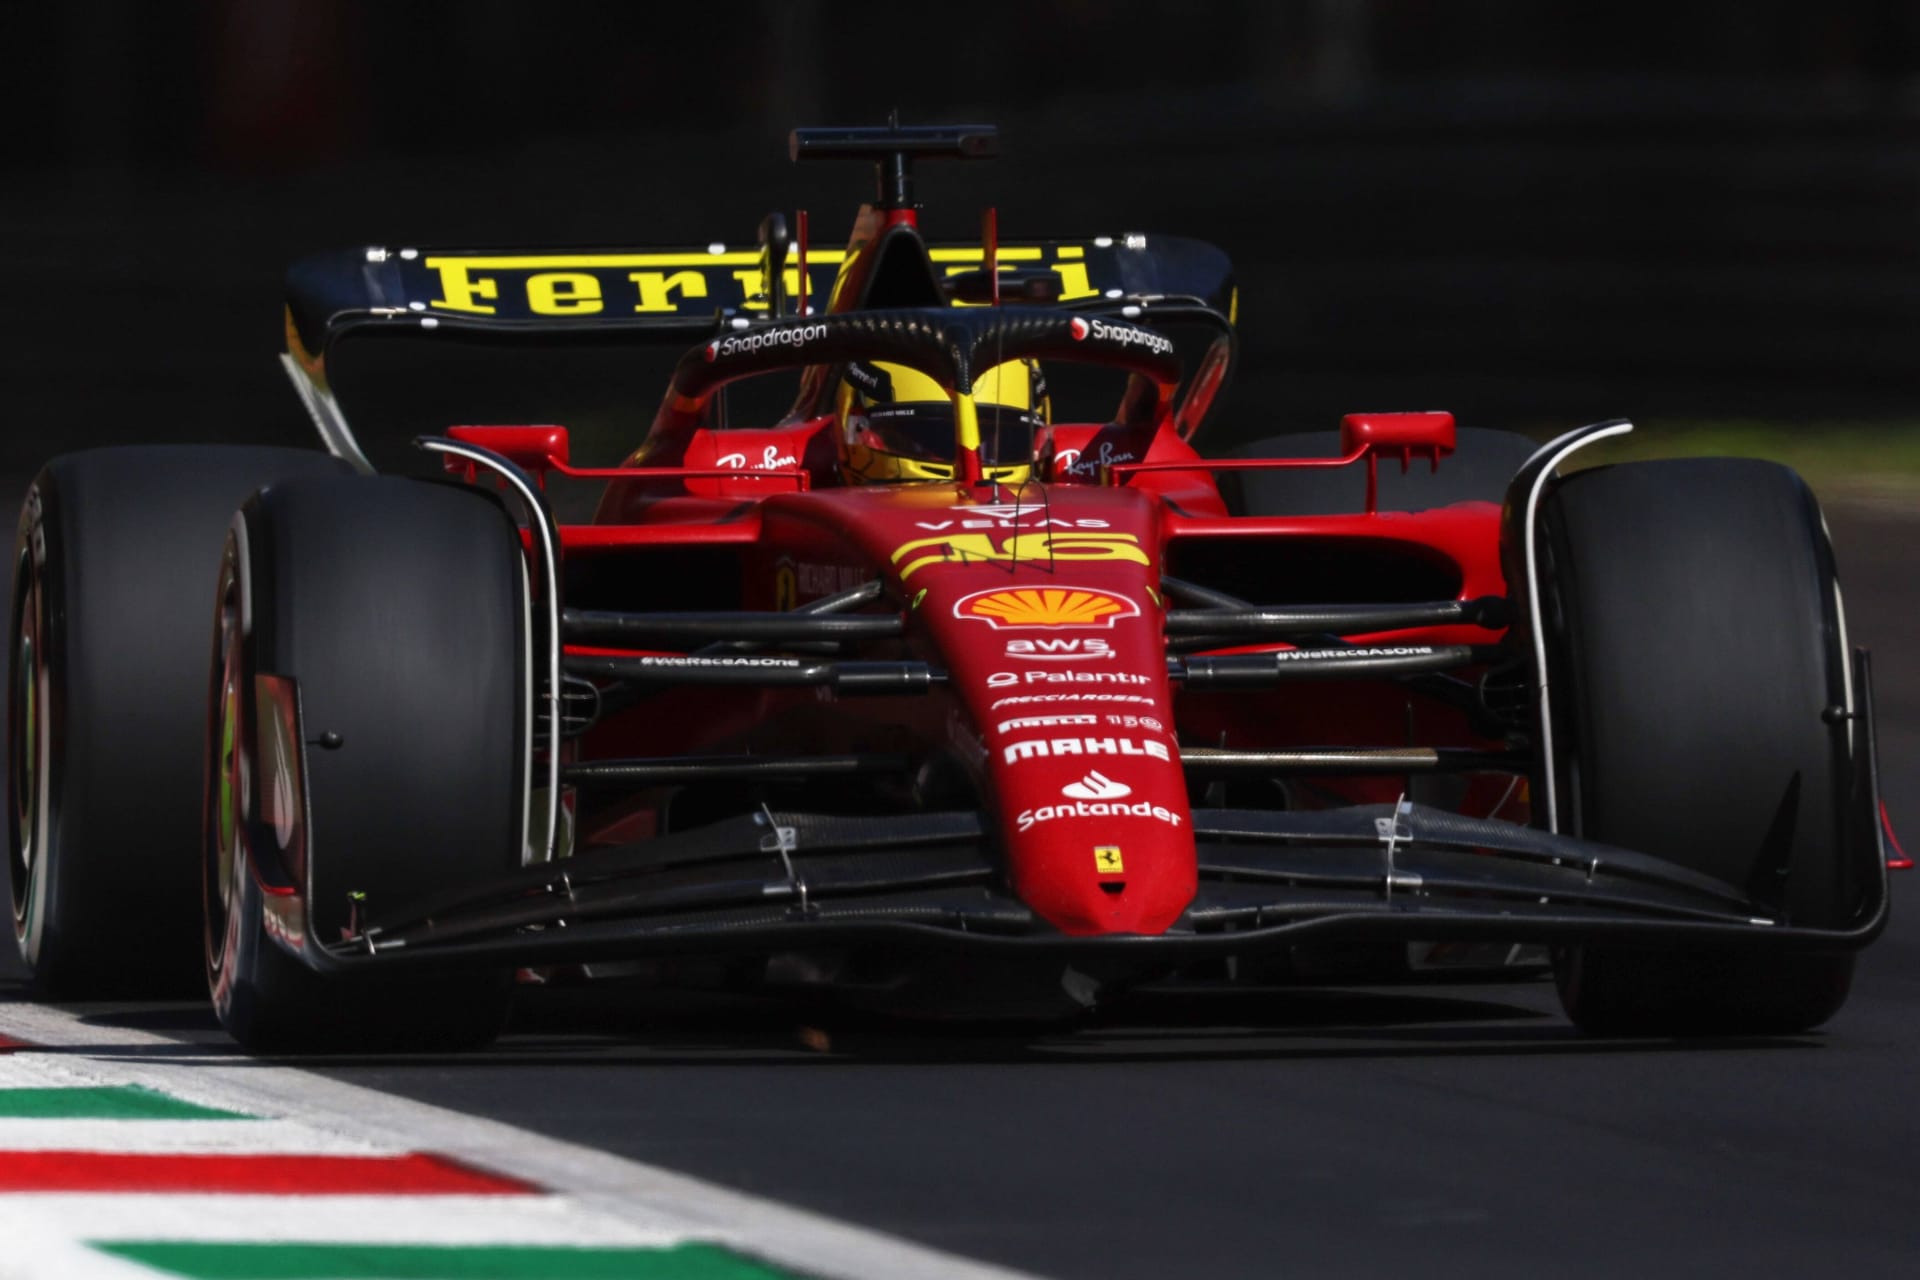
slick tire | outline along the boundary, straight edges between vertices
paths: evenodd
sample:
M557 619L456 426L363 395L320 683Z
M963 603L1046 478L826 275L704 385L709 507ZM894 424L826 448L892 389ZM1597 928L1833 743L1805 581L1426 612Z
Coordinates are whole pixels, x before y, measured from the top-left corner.
M222 563L208 708L204 894L206 969L217 1015L239 1044L253 1052L447 1051L482 1046L497 1035L509 1010L512 969L319 973L296 953L333 942L432 893L496 878L522 865L528 636L525 577L518 532L495 499L477 491L439 483L355 476L276 485L248 501L233 525ZM298 741L287 727L298 705Z
M1740 458L1628 463L1574 474L1547 497L1541 508L1551 683L1563 831L1672 860L1741 890L1768 917L1799 926L1839 927L1849 922L1864 890L1846 856L1846 805L1852 771L1846 722L1826 714L1849 698L1843 610L1825 525L1813 496L1795 472L1773 464ZM1773 1034L1811 1029L1836 1014L1848 994L1854 955L1719 949L1647 949L1586 946L1556 953L1556 978L1564 1009L1579 1026L1594 1034Z
M199 986L198 864L206 651L212 590L224 535L238 504L261 486L287 477L338 474L349 470L340 460L306 450L217 446L155 446L105 449L60 456L40 471L27 492L18 526L14 561L8 719L9 866L16 942L39 995L73 999L189 994Z
M1532 439L1513 433L1487 429L1457 428L1455 453L1441 460L1437 472L1427 461L1414 462L1404 473L1396 463L1383 462L1378 469L1378 506L1382 511L1419 511L1470 501L1502 502L1509 481L1539 446ZM1223 496L1234 514L1266 516L1292 515L1311 516L1361 513L1365 510L1365 471L1359 465L1336 469L1227 471L1219 474ZM1229 458L1263 459L1326 457L1338 451L1334 439L1324 432L1303 432L1258 440L1229 451Z

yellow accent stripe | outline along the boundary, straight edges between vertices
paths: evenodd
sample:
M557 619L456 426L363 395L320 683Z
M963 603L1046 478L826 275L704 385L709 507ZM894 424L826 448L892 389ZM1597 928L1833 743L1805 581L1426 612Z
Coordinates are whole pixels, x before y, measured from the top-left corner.
M678 267L713 265L759 265L762 255L756 251L735 251L726 253L592 254L524 256L486 256L442 255L422 259L426 268L435 269L441 264L509 270L541 270L575 268ZM847 258L844 250L810 250L808 254L809 266L816 262L826 265L837 264ZM798 263L796 249L789 252L789 262Z
M759 265L763 255L757 250L736 250L717 254L699 251L664 253L496 255L435 254L421 260L429 270L442 263L507 270L552 270L572 268L679 267L710 265ZM932 262L980 262L985 254L983 248L933 248L929 250ZM1001 246L996 254L1001 261L1041 261L1045 249L1034 247ZM808 264L838 265L849 256L844 249L808 249ZM1069 245L1058 250L1059 258L1080 258L1084 250ZM798 246L789 249L788 266L798 263Z
M933 248L928 251L933 262L980 262L984 260L984 248ZM1002 246L997 251L997 259L1002 262L1017 261L1040 261L1044 251L1039 248L1023 248Z

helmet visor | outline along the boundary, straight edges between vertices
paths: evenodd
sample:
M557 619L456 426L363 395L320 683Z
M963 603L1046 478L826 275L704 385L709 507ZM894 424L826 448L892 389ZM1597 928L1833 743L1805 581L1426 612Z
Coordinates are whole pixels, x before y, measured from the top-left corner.
M949 462L954 458L956 430L954 412L951 402L926 402L875 404L856 411L864 418L863 443L881 452L928 462ZM1040 424L1040 416L1026 409L983 403L977 405L984 465L1011 464L1031 461L1035 431Z

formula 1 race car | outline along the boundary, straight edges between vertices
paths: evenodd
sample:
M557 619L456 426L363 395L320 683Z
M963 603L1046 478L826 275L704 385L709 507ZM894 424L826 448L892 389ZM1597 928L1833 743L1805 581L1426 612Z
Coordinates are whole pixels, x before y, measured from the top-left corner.
M1591 1033L1800 1031L1832 1016L1889 907L1867 654L1851 648L1821 512L1796 474L1756 460L1683 460L1563 470L1580 448L1632 428L1603 421L1543 445L1430 412L1351 414L1333 439L1283 435L1208 458L1193 448L1234 367L1236 294L1225 254L1193 240L1143 235L1001 242L990 212L977 244L929 244L911 191L914 161L992 153L990 127L797 130L794 157L869 161L880 180L844 251L821 251L772 214L755 249L351 250L290 271L286 361L327 452L203 446L111 449L56 458L27 493L16 549L8 772L15 933L42 991L68 997L124 990L204 967L221 1022L247 1048L468 1047L499 1031L517 975L642 975L820 992L938 1016L1061 1016L1149 980L1266 971L1322 945L1484 942L1548 947L1567 1014ZM575 467L561 426L464 425L418 439L429 475L374 475L328 377L341 344L399 334L513 345L592 339L684 346L646 438L619 467ZM786 413L736 425L744 380L784 375L798 384ZM549 484L601 485L590 521L556 520ZM1113 397L1069 413L1066 388L1105 383Z

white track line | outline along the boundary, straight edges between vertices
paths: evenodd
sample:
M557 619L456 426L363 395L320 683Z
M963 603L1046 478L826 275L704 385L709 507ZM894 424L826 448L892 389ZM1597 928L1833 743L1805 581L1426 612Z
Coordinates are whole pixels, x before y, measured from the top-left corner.
M855 1280L1016 1280L1022 1273L980 1263L673 1172L431 1105L406 1100L289 1067L272 1066L224 1053L196 1053L190 1045L151 1033L87 1023L72 1013L42 1005L0 1004L0 1033L66 1052L54 1054L15 1051L17 1069L44 1068L87 1083L136 1084L207 1106L285 1121L350 1141L445 1154L482 1169L530 1181L563 1195L573 1206L640 1232L715 1241L800 1271ZM34 1268L12 1274L62 1277L139 1275L98 1254L99 1266L81 1266L74 1255L41 1252ZM21 1262L14 1239L1 1233L0 1277ZM30 1235L47 1249L59 1250L58 1233L33 1231L17 1238L24 1249ZM29 1214L35 1201L62 1198L29 1195L12 1206ZM90 1050L91 1059L76 1062L74 1049ZM191 1197L164 1196L154 1200L178 1202ZM430 1216L422 1204L416 1228ZM310 1212L320 1196L301 1202Z
M687 1239L684 1229L664 1223L652 1229L587 1210L559 1196L433 1196L428 1203L412 1202L402 1214L394 1214L394 1199L380 1196L245 1196L202 1194L16 1193L0 1198L0 1233L28 1226L81 1238L223 1242L338 1241L373 1244L661 1246Z
M81 1151L157 1154L391 1155L400 1153L394 1148L284 1120L163 1120L0 1118L0 1151Z
M7 1234L5 1249L0 1252L0 1280L156 1280L155 1270L93 1250L78 1237L64 1233L57 1226L30 1221L17 1222L10 1219L6 1222Z

